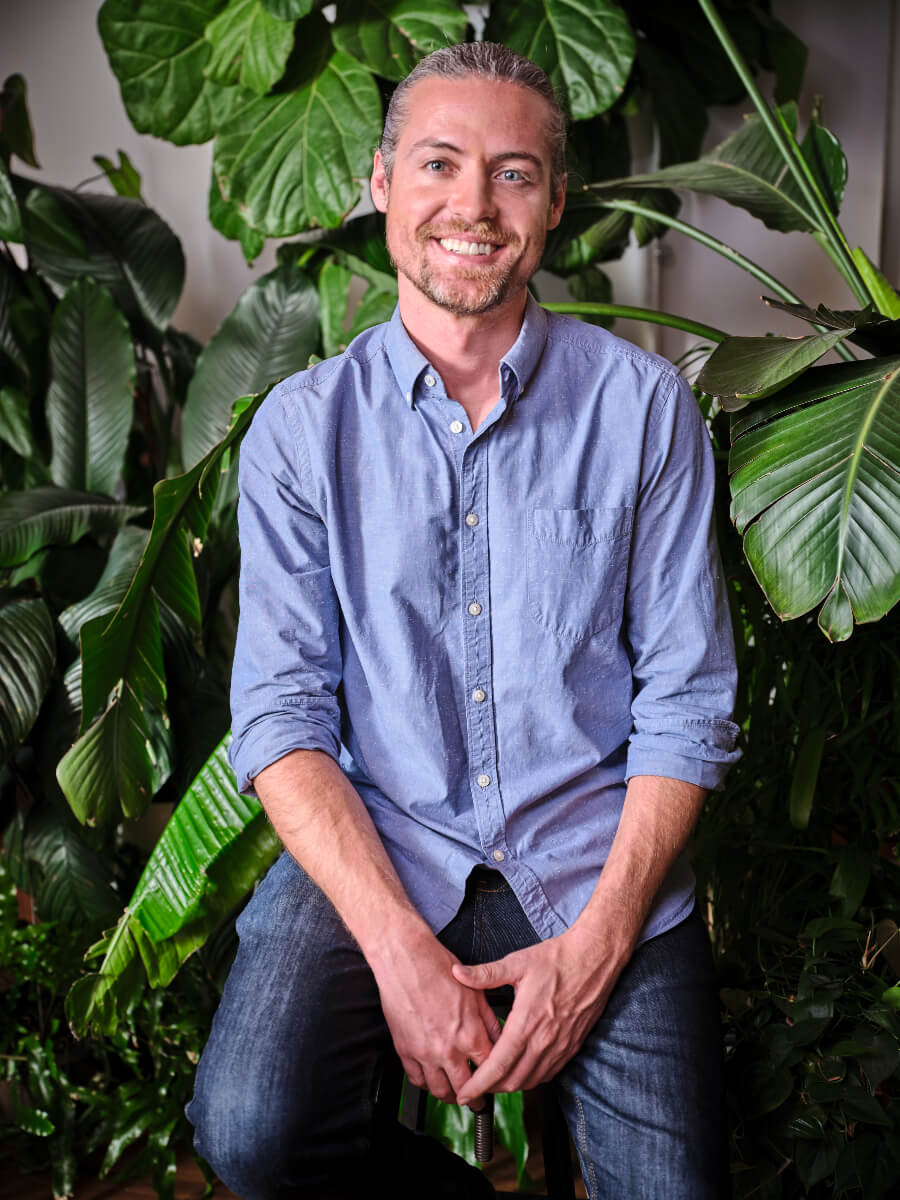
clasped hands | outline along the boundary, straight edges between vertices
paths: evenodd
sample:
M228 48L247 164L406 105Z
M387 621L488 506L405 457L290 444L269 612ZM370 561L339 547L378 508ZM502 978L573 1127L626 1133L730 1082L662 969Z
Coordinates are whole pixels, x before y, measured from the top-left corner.
M480 1109L484 1093L526 1090L553 1077L574 1055L603 1010L623 964L572 928L559 936L510 954L495 962L467 967L436 941L395 958L391 973L376 971L383 1008L397 1051L410 1081L440 1099ZM502 1028L484 993L505 985L512 985L516 998Z

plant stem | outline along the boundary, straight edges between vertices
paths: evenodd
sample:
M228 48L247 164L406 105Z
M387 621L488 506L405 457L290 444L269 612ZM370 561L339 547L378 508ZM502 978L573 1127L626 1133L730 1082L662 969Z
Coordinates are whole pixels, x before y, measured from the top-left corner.
M639 320L674 328L706 338L717 343L724 341L728 334L716 328L678 315L647 308L600 302L573 302L543 303L543 307L549 311L564 314L598 316L611 316Z
M755 278L773 291L782 299L789 303L804 304L803 300L763 268L720 240L677 218L630 200L611 199L603 201L605 207L628 212L666 225L716 252ZM847 361L856 361L856 356L842 343L836 347L836 352ZM814 325L819 332L824 332L824 326Z
M864 306L870 302L871 298L852 256L844 235L834 215L809 177L807 166L792 135L776 118L759 90L751 73L711 0L698 0L702 10L758 112L769 134L782 156L813 216L821 227L822 235L830 242L832 259L859 302Z
M779 297L789 303L804 304L803 300L763 268L720 240L677 218L630 200L609 199L603 201L603 206L631 213L668 226L688 236L718 253L771 289Z

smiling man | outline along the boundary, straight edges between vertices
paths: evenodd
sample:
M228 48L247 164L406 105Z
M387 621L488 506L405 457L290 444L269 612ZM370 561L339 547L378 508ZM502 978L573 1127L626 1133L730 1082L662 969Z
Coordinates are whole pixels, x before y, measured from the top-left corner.
M398 273L399 305L391 322L360 335L345 352L281 383L261 407L241 451L241 613L233 681L233 763L242 789L255 788L286 848L239 920L240 946L189 1105L199 1150L242 1198L491 1195L480 1173L398 1128L374 1131L372 1102L380 1060L393 1043L411 1080L440 1098L479 1107L482 1095L554 1080L576 1144L590 1197L708 1200L724 1195L718 1019L708 941L696 914L684 849L708 788L720 786L733 754L734 654L712 528L713 472L709 442L691 391L670 364L593 327L545 313L526 290L565 202L565 123L544 72L504 47L480 43L446 48L426 58L394 92L370 184ZM502 1030L486 994L502 987L513 999Z

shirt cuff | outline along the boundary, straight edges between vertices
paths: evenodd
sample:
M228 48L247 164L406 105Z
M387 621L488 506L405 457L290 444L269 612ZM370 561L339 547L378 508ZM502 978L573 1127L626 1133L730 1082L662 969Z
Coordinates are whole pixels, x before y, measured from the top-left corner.
M236 775L239 793L256 795L252 781L262 770L294 750L321 750L339 762L340 743L329 727L310 720L304 715L274 714L255 724L240 737L235 735L228 752L229 761Z
M710 721L690 721L682 731L645 733L637 732L632 735L628 751L625 780L637 775L645 775L676 779L710 790L722 790L728 770L742 755L734 746L740 729L731 721L717 719Z

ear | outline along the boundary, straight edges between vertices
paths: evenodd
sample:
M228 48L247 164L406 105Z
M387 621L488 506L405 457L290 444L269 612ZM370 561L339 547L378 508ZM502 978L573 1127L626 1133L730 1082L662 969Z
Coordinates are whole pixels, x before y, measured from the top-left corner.
M557 227L561 219L565 205L567 178L565 174L562 179L557 193L551 197L551 201L548 218L547 229L550 230Z
M378 212L386 213L389 187L381 151L375 150L373 169L370 179L370 190L374 206Z

